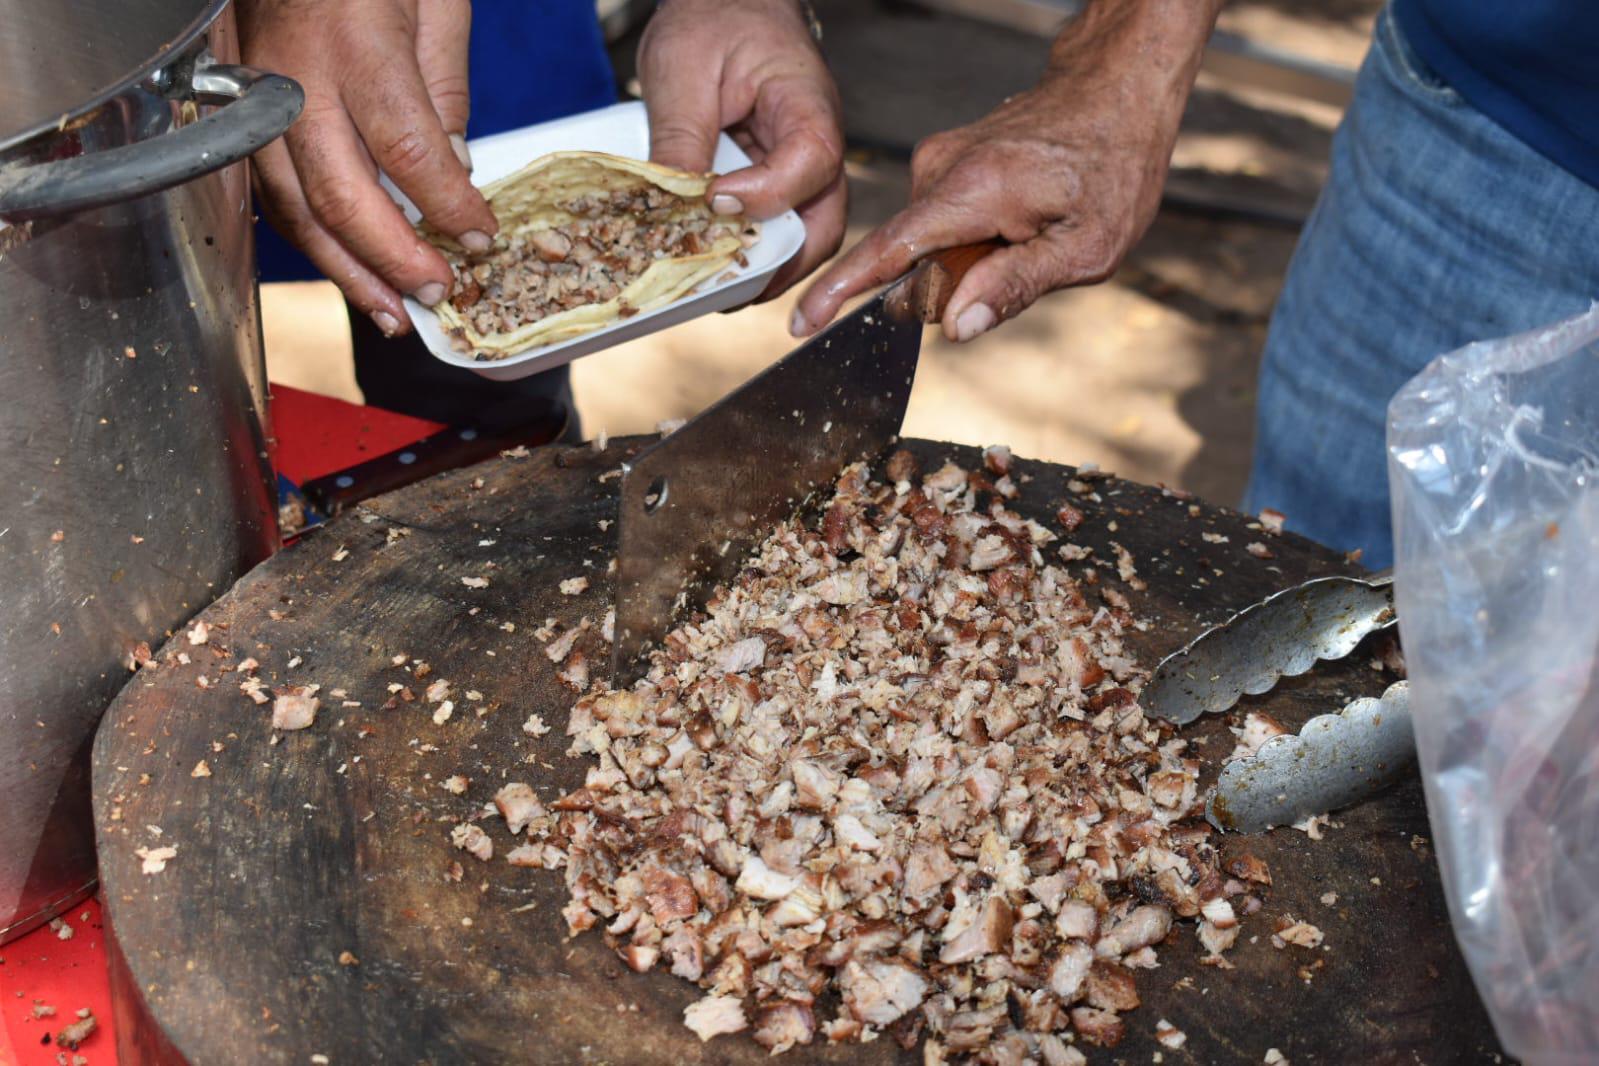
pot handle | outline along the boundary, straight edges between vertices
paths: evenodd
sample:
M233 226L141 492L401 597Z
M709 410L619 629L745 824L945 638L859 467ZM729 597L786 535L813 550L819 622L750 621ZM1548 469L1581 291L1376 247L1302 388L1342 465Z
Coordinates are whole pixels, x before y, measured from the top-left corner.
M213 62L202 55L185 75L175 72L163 95L176 99L228 104L199 120L170 133L115 148L36 165L0 171L0 220L19 222L63 215L118 203L174 187L242 160L282 134L296 120L304 104L304 92L294 80L243 66Z

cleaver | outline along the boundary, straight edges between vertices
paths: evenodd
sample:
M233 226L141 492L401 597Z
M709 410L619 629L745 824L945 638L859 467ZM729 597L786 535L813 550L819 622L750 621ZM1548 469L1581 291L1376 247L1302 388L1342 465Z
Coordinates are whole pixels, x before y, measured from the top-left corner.
M917 366L924 324L939 321L954 289L971 265L1001 245L993 241L944 250L924 258L910 272L676 430L623 464L611 686L620 690L647 672L647 655L683 613L702 609L709 591L735 576L749 551L778 523L797 513L829 489L846 465L883 454L898 438Z

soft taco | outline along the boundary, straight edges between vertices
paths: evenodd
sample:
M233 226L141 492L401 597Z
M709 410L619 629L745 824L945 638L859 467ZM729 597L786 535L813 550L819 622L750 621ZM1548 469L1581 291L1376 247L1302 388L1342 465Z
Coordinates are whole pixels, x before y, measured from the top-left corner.
M456 348L481 360L493 360L570 338L678 299L743 256L743 250L758 239L758 225L745 218L713 214L704 195L712 177L602 153L569 151L549 154L482 190L501 227L490 251L475 255L424 224L418 230L445 254L455 276L452 292L434 308Z

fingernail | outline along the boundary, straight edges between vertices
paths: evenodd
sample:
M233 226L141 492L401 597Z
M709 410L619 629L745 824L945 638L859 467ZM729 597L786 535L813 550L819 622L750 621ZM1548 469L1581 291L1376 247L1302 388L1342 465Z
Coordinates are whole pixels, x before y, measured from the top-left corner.
M791 336L798 338L807 336L810 332L810 327L807 320L800 310L796 308L792 314L789 329Z
M956 330L956 339L961 342L968 341L991 329L996 323L996 316L993 310L984 303L974 303L957 316L955 324Z
M473 165L469 149L464 135L457 133L450 135L449 139L452 148L459 161L468 171L472 171Z
M492 238L482 231L472 230L459 235L458 241L467 251L478 254L489 252L492 246Z
M371 313L371 318L382 333L387 337L393 337L398 333L400 328L399 323L395 316L385 310L378 310Z
M735 215L744 213L744 204L736 197L729 194L722 193L713 196L710 203L711 208L715 213L725 215Z
M418 288L413 294L414 298L425 306L432 307L443 300L445 293L445 288L443 284L438 282L429 282Z

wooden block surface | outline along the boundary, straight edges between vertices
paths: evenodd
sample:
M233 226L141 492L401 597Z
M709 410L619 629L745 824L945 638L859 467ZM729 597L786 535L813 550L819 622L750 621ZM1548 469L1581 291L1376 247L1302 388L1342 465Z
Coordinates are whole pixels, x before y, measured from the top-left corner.
M640 438L607 449L551 447L440 476L374 500L257 568L200 617L211 627L205 645L178 633L153 668L136 674L106 716L95 746L95 805L105 897L143 1014L190 1063L484 1063L759 1063L767 1053L743 1036L701 1044L679 1021L699 990L668 975L630 973L594 932L569 940L559 912L567 896L559 873L510 867L502 858L513 842L497 819L485 821L497 854L485 864L450 846L449 827L509 780L526 780L547 800L580 784L590 761L566 756L563 729L573 697L533 634L546 619L599 625L610 603L616 479L608 476ZM1231 972L1201 966L1191 926L1160 952L1160 967L1139 977L1144 1006L1128 1016L1128 1039L1113 1052L1090 1049L1091 1062L1255 1063L1274 1046L1298 1066L1308 1063L1489 1063L1498 1049L1448 927L1418 779L1345 813L1319 843L1294 830L1226 841L1224 856L1250 849L1268 861L1276 877L1262 913L1246 922ZM1224 511L1114 478L1094 482L1099 503L1068 492L1069 468L1021 461L1021 512L1052 527L1059 502L1070 498L1088 517L1071 539L1112 560L1114 540L1132 551L1147 591L1124 590L1149 628L1129 641L1147 665L1245 604L1298 579L1351 570L1341 557L1291 535L1272 537ZM1294 725L1387 684L1364 651L1249 700ZM319 683L321 707L311 728L273 736L270 710L241 694L236 664L252 656L268 688ZM870 1045L797 1048L783 1062L921 1062L884 1038ZM1324 951L1272 947L1273 919L1289 913L1326 931ZM1207 764L1229 754L1233 742L1220 719L1189 727ZM975 449L912 441L924 463L980 463ZM1189 1035L1182 1051L1161 1050L1152 1034L1163 1016ZM447 679L453 713L438 724L423 689ZM144 874L137 849L177 848L163 872ZM391 683L409 686L417 699L385 709ZM582 641L601 670L607 648L594 633ZM554 730L533 738L521 726L538 713ZM455 773L471 779L464 797L441 787ZM1276 557L1259 560L1245 550L1250 541L1268 542ZM561 580L589 576L581 595L562 595ZM393 663L428 663L425 679Z

